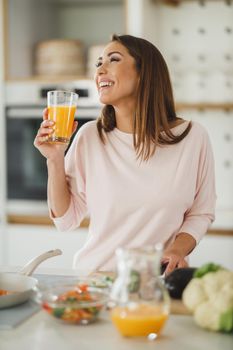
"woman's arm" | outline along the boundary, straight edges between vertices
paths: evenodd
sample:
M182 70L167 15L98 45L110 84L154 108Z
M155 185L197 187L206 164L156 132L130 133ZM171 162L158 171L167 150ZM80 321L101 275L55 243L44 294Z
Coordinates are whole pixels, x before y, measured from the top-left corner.
M57 155L58 157L52 160L47 158L48 178L48 200L50 205L51 213L53 217L62 217L67 211L69 207L71 198L66 179L65 171L64 166L64 156Z
M176 233L176 237L172 244L169 245L165 250L163 258L163 262L168 262L168 263L165 273L167 274L177 267L184 267L188 265L184 258L193 250L207 231L214 218L216 198L215 183L215 178L214 159L212 149L208 135L204 129L199 131L199 139L201 144L196 176L196 192L191 207L184 214L184 220L179 232Z

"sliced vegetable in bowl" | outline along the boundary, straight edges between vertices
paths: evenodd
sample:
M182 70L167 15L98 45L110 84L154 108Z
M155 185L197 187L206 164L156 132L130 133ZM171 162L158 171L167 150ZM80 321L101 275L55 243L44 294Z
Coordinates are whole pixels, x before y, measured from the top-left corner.
M38 287L35 289L34 300L41 305L42 308L49 314L55 318L59 319L68 323L83 324L88 324L97 320L101 311L105 306L108 300L108 294L107 290L93 287L81 281L74 283L68 283L47 287Z
M101 288L106 288L108 289L112 287L114 280L114 278L108 275L100 274L95 274L97 275L92 275L88 277L87 276L90 285L94 287Z

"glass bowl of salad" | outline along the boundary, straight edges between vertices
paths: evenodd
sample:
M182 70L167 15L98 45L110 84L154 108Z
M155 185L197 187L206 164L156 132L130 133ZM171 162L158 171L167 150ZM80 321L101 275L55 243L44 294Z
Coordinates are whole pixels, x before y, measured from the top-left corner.
M50 315L55 318L64 322L69 323L86 325L97 320L101 312L105 307L109 298L108 289L96 287L84 280L80 281L70 282L66 282L63 284L53 284L49 286L37 286L34 291L34 301L41 305L42 309L46 311Z

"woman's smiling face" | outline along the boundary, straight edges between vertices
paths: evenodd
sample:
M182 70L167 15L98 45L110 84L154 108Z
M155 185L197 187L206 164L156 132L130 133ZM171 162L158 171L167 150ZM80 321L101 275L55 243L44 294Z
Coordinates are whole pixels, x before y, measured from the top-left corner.
M118 106L122 104L135 103L136 98L139 75L137 71L135 61L126 48L121 43L114 41L108 44L104 50L102 55L97 62L97 68L95 76L95 80L97 87L101 103L109 105Z

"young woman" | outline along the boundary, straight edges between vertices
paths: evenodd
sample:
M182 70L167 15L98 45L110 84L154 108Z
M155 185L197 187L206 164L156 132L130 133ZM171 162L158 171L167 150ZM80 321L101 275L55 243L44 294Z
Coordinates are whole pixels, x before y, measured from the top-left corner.
M51 216L59 230L69 230L77 227L88 212L90 216L89 234L86 242L75 256L73 265L79 269L110 271L115 269L115 258L114 253L117 247L126 247L131 248L145 246L160 242L164 244L163 262L167 263L166 274L178 267L187 266L186 258L206 232L214 217L215 199L214 164L212 150L207 133L203 127L197 123L187 121L176 116L172 90L167 66L159 50L148 41L128 35L114 36L97 62L95 80L100 100L104 105L101 115L98 120L87 123L79 130L65 158L65 146L46 144L49 133L53 131L51 122L47 121L47 110L45 110L42 123L35 140L34 144L47 159L48 175L48 199ZM75 122L74 131L77 126Z

